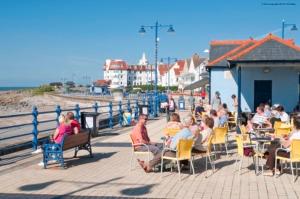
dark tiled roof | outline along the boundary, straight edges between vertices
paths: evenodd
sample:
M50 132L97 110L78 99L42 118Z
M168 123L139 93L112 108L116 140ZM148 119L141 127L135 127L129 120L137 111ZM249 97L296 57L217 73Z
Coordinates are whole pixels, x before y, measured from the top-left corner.
M222 45L222 41L219 41L218 45L212 42L211 45L211 52L210 61L208 65L210 67L215 66L219 66L224 67L228 66L228 61L274 61L278 60L283 61L296 60L300 60L300 47L296 46L292 40L284 40L276 36L269 34L268 36L262 39L257 41L252 39L236 42L236 46L230 50L226 49L225 46L229 42L223 42L224 45ZM232 42L229 46L233 47ZM221 53L223 50L223 54Z
M214 60L220 57L226 53L234 49L239 46L241 45L235 45L237 44L231 45L225 44L223 45L211 45L209 53L209 58L210 60Z
M268 40L263 44L257 47L248 53L243 56L236 58L236 61L259 61L278 60L300 60L300 51L299 51L288 46L284 44L278 42L274 40Z

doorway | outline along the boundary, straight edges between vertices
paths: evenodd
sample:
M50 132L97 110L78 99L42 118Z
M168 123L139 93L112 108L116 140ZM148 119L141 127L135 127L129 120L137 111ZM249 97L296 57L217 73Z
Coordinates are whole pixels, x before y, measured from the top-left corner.
M271 107L272 105L272 80L254 80L254 112L256 109L256 107L258 107L260 103L268 103Z

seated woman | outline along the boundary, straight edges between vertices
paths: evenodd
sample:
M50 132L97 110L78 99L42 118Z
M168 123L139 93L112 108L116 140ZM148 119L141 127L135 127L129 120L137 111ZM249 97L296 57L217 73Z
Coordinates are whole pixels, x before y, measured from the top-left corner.
M269 170L263 173L266 175L273 175L276 169L280 169L279 168L275 168L275 159L276 155L283 157L290 157L290 152L289 148L293 139L300 139L300 116L296 116L295 118L294 116L294 128L293 132L287 140L286 140L282 138L280 141L280 143L275 144L271 144L271 146L270 146L265 154L267 156L267 160L266 165ZM276 154L275 153L277 149L277 148L281 147L281 145L288 150L284 151L286 150L277 151L279 152Z
M221 108L219 110L217 114L218 114L220 126L224 126L228 121L228 111L227 104L225 103L223 103Z
M167 124L166 128L164 130L164 134L165 136L169 136L168 131L168 129L182 129L183 126L182 125L180 121L180 117L179 114L175 113L172 113L170 119L170 120Z
M214 128L221 126L220 125L220 121L216 110L212 109L211 111L210 109L210 116L214 121Z
M45 143L44 144L46 144L50 142L55 142L53 143L59 144L61 143L65 135L70 135L74 134L72 129L70 120L64 115L62 113L59 117L59 125L56 129L54 135L50 135L50 139L45 141ZM37 165L42 166L44 166L44 162L42 161ZM42 149L44 150L44 145L43 145L41 149L37 152L42 152Z
M72 129L71 124L69 119L65 117L66 116L62 114L61 116L60 114L59 121L60 125L57 127L53 136L53 141L56 143L61 143L61 140L62 142L64 136L67 135L71 135L72 133Z
M280 105L275 109L278 111L281 122L285 123L289 123L290 121L289 115L284 111L284 107L281 105Z
M211 134L212 134L214 125L214 121L212 118L208 117L207 116L203 122L202 121L203 125L203 130L195 135L194 136L194 141L195 139L194 145L192 149L192 152L195 153L205 153L207 149L208 139Z
M257 107L256 112L254 116L251 120L248 120L247 128L248 132L252 132L254 128L263 127L270 127L272 126L270 122L267 118L264 113L264 105L261 105Z

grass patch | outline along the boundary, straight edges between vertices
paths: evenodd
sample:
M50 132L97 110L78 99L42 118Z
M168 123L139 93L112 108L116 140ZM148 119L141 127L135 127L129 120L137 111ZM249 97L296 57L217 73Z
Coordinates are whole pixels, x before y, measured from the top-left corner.
M35 95L43 95L44 93L53 92L55 90L53 86L47 85L43 85L39 87L32 90L32 94Z

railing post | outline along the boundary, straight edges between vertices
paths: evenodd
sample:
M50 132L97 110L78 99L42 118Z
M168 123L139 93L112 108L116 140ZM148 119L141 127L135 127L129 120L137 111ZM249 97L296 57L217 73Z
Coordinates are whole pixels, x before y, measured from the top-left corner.
M130 104L130 100L128 98L127 105L127 111L130 112L131 110Z
M139 103L138 105L138 100L136 100L135 113L135 119L137 122L138 118L138 107Z
M56 112L57 116L56 118L57 126L59 126L59 117L61 113L61 109L60 105L57 105L55 112Z
M76 114L75 115L76 120L79 121L80 117L80 109L79 104L76 104L75 109Z
M118 105L119 107L119 126L122 127L123 119L122 103L120 100Z
M152 116L152 102L151 97L148 97L148 102L147 106L148 104L148 109L149 113L148 114Z
M98 113L98 109L99 107L97 102L96 101L94 105L93 106L93 107L96 113Z
M33 128L33 132L32 130L33 138L32 142L33 148L32 146L33 150L36 150L38 145L38 138L37 140L38 134L38 111L36 106L34 106L32 111L33 121L32 120Z
M112 106L112 102L109 102L109 127L112 128L113 128L113 113Z

